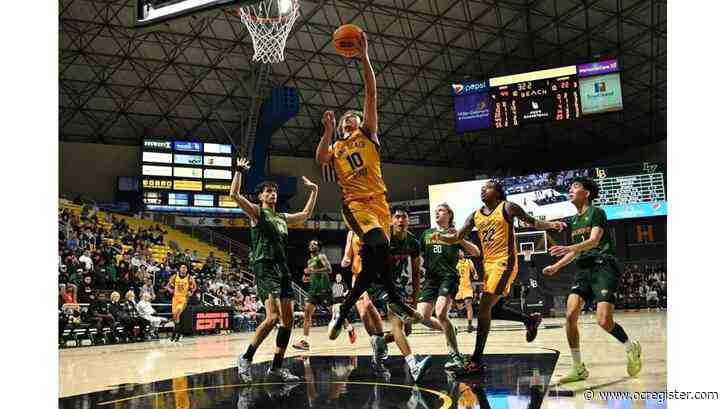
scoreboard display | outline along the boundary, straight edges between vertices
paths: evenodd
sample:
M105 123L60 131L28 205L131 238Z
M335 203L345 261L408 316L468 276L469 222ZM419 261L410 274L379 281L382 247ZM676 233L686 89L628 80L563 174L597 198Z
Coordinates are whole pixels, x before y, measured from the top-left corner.
M585 115L622 110L623 106L618 63L616 59L600 62L556 68L493 78L476 82L469 81L452 85L457 132L462 132L490 128L511 128L534 123L571 120L580 118ZM472 84L485 84L485 86L475 86Z
M665 171L663 164L645 163L640 165L600 168L596 168L597 182L600 189L599 196L592 204L602 207L610 220L643 217L662 216L667 214Z
M154 140L144 140L141 158L141 182L142 200L146 210L191 213L240 213L241 211L229 195L233 173L233 158L231 145L199 142Z
M578 81L575 74L558 78L520 82L513 84L496 87L491 94L493 105L494 128L502 128L515 127L523 124L547 121L558 121L579 118L581 114L581 106L578 93Z

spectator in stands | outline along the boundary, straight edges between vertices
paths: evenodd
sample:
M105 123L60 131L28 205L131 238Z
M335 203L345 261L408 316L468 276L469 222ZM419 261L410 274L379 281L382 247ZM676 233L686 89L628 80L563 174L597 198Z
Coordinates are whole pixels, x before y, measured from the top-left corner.
M69 282L69 277L67 269L67 265L63 264L61 264L59 268L58 279L59 283L65 284Z
M152 279L151 277L147 277L145 283L141 288L139 293L141 299L146 294L148 294L150 298L148 299L153 300L156 298Z
M131 260L130 265L137 268L141 266L143 264L142 262L142 258L140 253L136 252Z
M117 282L115 287L117 290L125 293L126 292L132 287L133 287L133 282L132 280L130 271L127 271L121 275L119 280Z
M255 320L256 318L257 312L259 305L258 300L257 302L256 294L251 294L245 297L244 306L244 312L248 315L250 319Z
M101 263L94 272L93 278L93 282L96 288L101 289L109 289L113 287L112 282L105 267L103 265L101 260Z
M138 311L135 299L135 295L133 291L128 291L126 294L125 301L121 305L125 310L129 317L128 324L131 330L126 332L131 336L132 334L134 339L139 340L143 337L148 339L148 333L149 321L141 317ZM137 325L138 330L134 329Z
M116 323L114 318L109 309L109 305L106 299L105 293L99 291L96 295L96 299L91 303L88 312L89 320L95 324L97 331L96 338L93 343L97 343L103 336L103 328L106 327L111 328L111 342L116 343L117 339L115 331L115 327Z
M659 297L657 290L655 286L652 286L647 289L646 296L647 308L654 308L659 309L660 300Z
M70 238L67 240L66 245L71 251L75 251L78 247L79 246L77 234L73 231L70 234Z
M89 271L93 270L93 261L90 256L90 251L86 250L84 250L82 256L78 259L84 266L85 270Z
M129 330L129 320L130 318L124 308L120 302L120 293L115 291L111 293L110 302L108 306L109 312L113 317L114 321L124 326L125 337L128 339L131 333Z
M65 291L63 294L63 301L65 305L65 303L72 304L76 304L77 302L76 287L71 284L65 286Z
M158 330L161 325L165 324L168 320L167 318L156 316L156 312L151 303L152 299L150 293L142 293L141 300L137 304L137 310L141 318L142 318L149 322L150 326L150 335L154 338L158 339Z
M84 271L83 268L78 267L80 268L75 269L73 274L70 275L69 280L72 283L78 287L80 287L83 282L84 278L83 275Z
M144 283L148 275L147 272L147 268L145 264L141 264L136 272L135 277L137 282L140 283Z
M216 257L214 255L213 251L210 251L209 255L206 260L206 264L208 264L212 270L212 271L216 271L216 267L217 261Z
M83 279L83 283L80 288L78 296L78 301L85 304L93 301L94 294L94 290L92 284L92 278L90 275L86 275Z
M190 258L192 262L198 262L199 260L199 259L198 255L197 250L193 250L191 254Z
M158 283L165 283L167 282L170 275L165 263L161 263L158 269L155 274L156 280L154 280Z

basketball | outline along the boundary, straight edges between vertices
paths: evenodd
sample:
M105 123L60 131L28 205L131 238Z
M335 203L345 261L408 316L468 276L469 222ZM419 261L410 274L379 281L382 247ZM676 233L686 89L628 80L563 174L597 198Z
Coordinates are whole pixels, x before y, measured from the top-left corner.
M337 53L347 58L351 58L355 56L357 52L356 44L361 40L362 29L354 24L347 24L339 27L334 32L333 36L335 48Z

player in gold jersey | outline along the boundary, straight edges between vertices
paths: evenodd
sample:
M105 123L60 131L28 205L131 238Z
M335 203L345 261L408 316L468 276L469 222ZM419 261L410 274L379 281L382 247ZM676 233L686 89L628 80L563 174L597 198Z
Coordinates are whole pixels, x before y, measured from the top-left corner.
M513 219L517 218L521 221L538 229L555 229L560 231L567 227L564 222L548 222L534 219L515 203L506 201L503 186L488 180L481 187L481 199L483 206L470 215L461 229L454 234L438 234L440 240L450 243L456 243L468 237L475 225L482 248L485 281L481 298L479 304L476 342L474 351L464 368L456 371L456 375L465 376L480 373L482 368L481 359L490 328L493 307L503 297L507 296L518 272L518 246L514 232Z
M458 253L459 260L456 266L459 276L459 285L455 300L457 304L457 308L461 309L461 304L465 304L468 324L468 331L469 333L473 332L472 320L473 316L473 289L471 279L478 280L479 276L472 260L465 258L465 253L460 249Z
M169 293L173 293L172 304L172 313L174 324L174 332L170 340L173 342L179 341L182 335L180 329L180 323L181 315L186 308L190 296L196 291L197 287L195 280L188 273L188 264L181 262L178 267L178 273L171 276L167 284L166 288Z
M324 133L317 147L316 158L320 164L332 164L343 196L342 213L347 226L363 239L363 247L362 270L353 287L346 297L340 308L340 313L334 324L329 327L328 335L330 339L337 339L345 319L358 299L370 286L373 281L378 281L382 284L389 296L389 305L392 311L399 315L405 315L419 322L422 316L409 306L405 304L395 287L392 277L392 258L390 248L390 231L391 217L385 195L387 190L381 171L380 146L378 131L377 94L375 74L369 58L367 36L363 31L360 41L357 45L357 55L362 62L365 91L364 112L348 111L342 117L337 131L339 139L331 145L336 128L336 120L333 111L326 111L323 116Z

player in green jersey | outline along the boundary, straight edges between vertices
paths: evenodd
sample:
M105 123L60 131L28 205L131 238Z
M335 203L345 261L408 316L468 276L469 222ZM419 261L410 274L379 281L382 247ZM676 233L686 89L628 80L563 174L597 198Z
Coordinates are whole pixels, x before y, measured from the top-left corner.
M401 299L407 300L409 306L415 309L420 291L420 248L418 240L408 229L409 225L409 210L403 206L396 206L391 209L392 219L392 231L390 244L393 263L392 274L393 281ZM407 338L412 329L411 324L406 322L395 314L387 314L391 325L391 332L383 337L385 343L395 342L404 358L416 384L428 371L433 359L429 356L418 359L413 353ZM389 296L381 283L373 283L366 293L375 305L387 310ZM374 356L373 361L377 362L378 367L384 368L382 364L382 356L377 355L380 349L373 345ZM406 288L409 281L413 282L410 292ZM410 278L408 274L408 265L410 259Z
M550 247L550 255L563 257L557 262L543 269L543 274L554 275L563 267L576 260L577 269L574 284L567 300L566 325L566 332L573 359L573 366L570 372L560 379L560 383L568 383L587 379L589 374L581 358L578 329L577 325L579 316L585 301L596 303L596 316L600 327L624 344L628 362L627 371L630 376L636 376L641 370L641 347L638 341L631 341L621 326L613 321L615 295L621 276L615 255L615 246L608 230L606 213L602 209L592 205L592 201L598 197L599 187L591 178L577 177L573 181L569 191L572 202L578 211L571 222L571 232L572 244L567 246L558 245Z
M274 327L279 323L276 340L276 348L271 367L267 373L268 377L275 381L295 382L300 381L300 377L294 375L286 368L281 368L285 351L289 343L293 321L293 300L292 279L287 264L288 225L303 223L311 216L317 199L318 186L303 176L301 181L312 190L303 212L288 214L276 212L277 194L277 185L273 182L261 182L255 189L255 195L260 204L253 204L240 193L242 170L249 170L249 161L241 157L237 162L237 168L230 189L230 195L246 215L250 218L252 250L252 265L259 299L264 301L266 313L265 319L258 327L245 353L240 356L238 362L238 373L243 383L252 383L251 365L255 352Z
M445 369L453 370L464 366L464 360L459 351L456 336L456 330L448 318L448 313L452 303L458 291L459 279L457 268L459 250L462 250L473 256L480 256L480 251L476 245L466 240L462 240L455 244L448 244L432 238L434 233L447 232L454 227L454 213L448 204L442 203L435 208L435 221L437 226L427 230L421 235L420 242L421 252L424 260L425 274L425 279L417 308L423 317L422 323L432 329L443 331L451 358L444 365ZM435 305L436 318L431 317Z
M332 284L329 276L332 272L332 268L325 254L321 253L321 249L322 245L320 240L314 239L309 242L308 247L310 254L310 259L308 259L308 265L304 271L304 281L309 283L309 285L304 313L303 336L293 344L293 348L306 351L310 349L309 340L309 333L312 322L312 317L314 312L317 307L322 307L331 309L332 301ZM355 342L356 337L353 326L345 319L344 326L348 331L348 337L351 344Z

